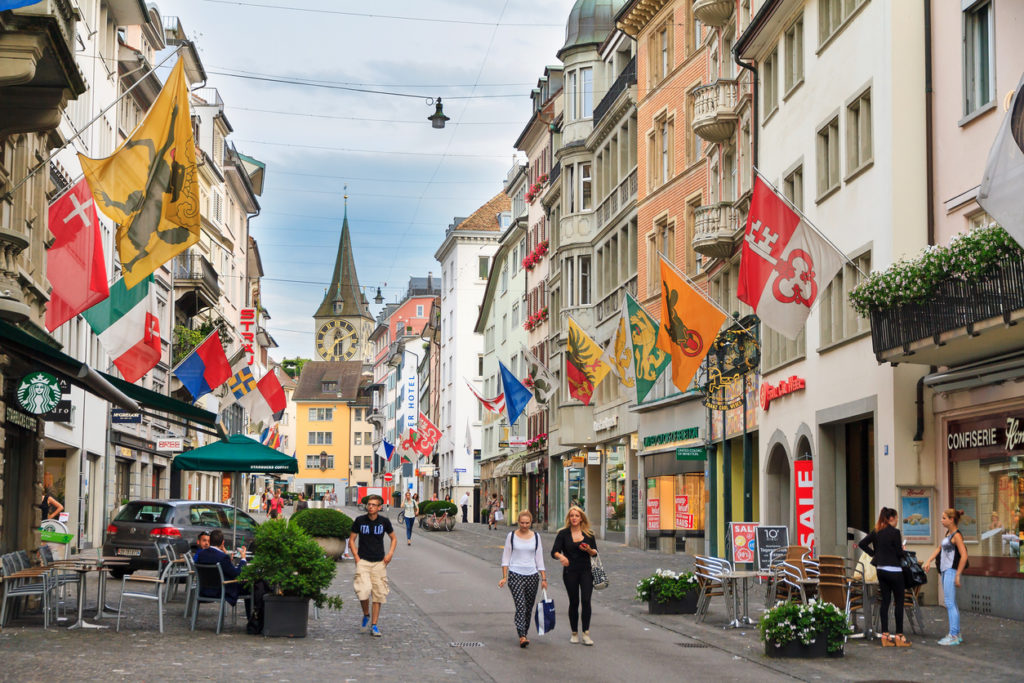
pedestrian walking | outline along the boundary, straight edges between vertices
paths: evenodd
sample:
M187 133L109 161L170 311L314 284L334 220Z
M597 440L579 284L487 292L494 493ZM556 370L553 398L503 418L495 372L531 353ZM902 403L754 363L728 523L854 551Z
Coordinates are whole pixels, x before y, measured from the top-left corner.
M518 528L507 535L501 561L503 575L497 586L501 588L508 584L515 606L515 615L514 620L521 648L528 648L529 642L527 637L531 613L536 600L538 584L546 591L547 583L542 548L539 534L531 530L533 520L532 515L528 510L523 510L518 517Z
M459 505L460 505L462 512L462 523L468 523L468 510L470 498L468 492L464 492L464 493L460 499Z
M872 557L871 564L875 566L881 595L881 646L895 646L908 647L910 643L903 634L905 585L901 562L905 554L902 545L902 535L896 526L898 515L897 510L887 507L882 507L874 530L862 539L858 545L865 552ZM889 635L889 604L894 604L895 620L895 634Z
M925 572L929 571L931 563L938 557L938 570L942 581L943 595L949 622L949 633L937 642L944 646L957 646L963 643L960 626L960 616L956 600L956 589L960 587L962 571L968 566L968 555L963 539L963 535L957 527L964 511L950 508L943 511L940 522L946 533L939 545L924 563L923 568Z
M360 602L363 614L361 625L365 631L369 626L372 637L381 637L378 621L381 607L386 601L389 590L386 568L392 559L397 545L397 540L390 520L385 516L379 514L383 504L383 498L375 493L367 497L366 514L358 516L353 523L349 543L356 565L353 587ZM385 553L383 540L386 534L391 539L390 549Z
M272 519L278 519L283 513L284 502L279 489L275 489L273 498L268 502L268 511Z
M308 509L308 503L305 498L304 494L300 492L298 495L298 500L295 505L295 512L299 512L303 510Z
M598 554L596 540L585 512L577 506L571 506L567 513L564 526L559 530L552 547L551 556L560 562L563 568L563 582L567 591L569 603L569 617L571 632L570 643L591 646L595 644L589 633L591 617L591 599L593 591L593 577L590 559ZM578 626L583 626L581 636Z
M497 520L496 515L499 508L499 504L497 494L491 494L491 498L488 507L488 529L497 529Z
M411 539L414 521L419 512L419 507L410 491L406 491L403 503L403 517L406 529L407 541L407 545L411 545Z

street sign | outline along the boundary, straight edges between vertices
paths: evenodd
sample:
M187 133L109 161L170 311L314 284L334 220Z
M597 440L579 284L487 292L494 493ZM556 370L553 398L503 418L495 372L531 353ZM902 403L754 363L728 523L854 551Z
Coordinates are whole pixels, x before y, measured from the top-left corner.
M454 471L458 473L466 473L468 469L464 468L454 468Z
M390 483L393 479L393 474L390 472L386 472L383 476L384 481Z
M703 447L679 447L675 449L675 459L678 461L691 460L702 461L706 460L706 449Z

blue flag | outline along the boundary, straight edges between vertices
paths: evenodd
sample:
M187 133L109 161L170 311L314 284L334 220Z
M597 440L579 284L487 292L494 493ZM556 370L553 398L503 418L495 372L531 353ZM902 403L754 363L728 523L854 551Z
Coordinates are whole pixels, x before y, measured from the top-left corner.
M386 461L390 462L395 449L395 446L385 440L382 440L383 447L384 451L384 457Z
M34 4L36 4L42 0L0 0L0 11L14 9Z
M499 361L501 375L505 398L506 409L509 419L510 425L514 424L534 395Z

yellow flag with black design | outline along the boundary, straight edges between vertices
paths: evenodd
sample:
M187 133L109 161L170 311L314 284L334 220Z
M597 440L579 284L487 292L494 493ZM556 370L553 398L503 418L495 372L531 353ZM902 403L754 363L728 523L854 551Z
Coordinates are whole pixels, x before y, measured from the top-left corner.
M598 344L583 331L570 316L566 354L566 375L568 382L570 396L589 406L594 391L610 370L609 365L602 359L603 353Z
M123 270L124 283L130 288L142 281L162 265L198 241L200 232L199 184L187 84L184 72L184 60L179 58L163 88L145 118L126 141L110 157L95 159L78 155L97 207L118 224L115 240Z
M656 345L672 357L672 381L681 392L685 392L703 361L727 316L686 281L673 265L662 258L660 267L662 284L661 321Z

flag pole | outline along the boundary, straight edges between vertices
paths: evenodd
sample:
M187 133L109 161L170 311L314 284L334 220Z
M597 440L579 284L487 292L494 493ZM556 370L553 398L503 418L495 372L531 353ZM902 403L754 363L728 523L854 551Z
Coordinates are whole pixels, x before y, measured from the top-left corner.
M93 124L119 103L122 99L145 81L146 77L155 74L156 70L180 51L183 45L176 48L148 72L141 77L137 82L127 89L110 104L86 124L74 135L67 139L65 143L53 150L46 158L42 160L33 168L7 192L0 198L0 202L7 200L36 173L47 166L54 157L83 135Z
M869 274L864 273L854 261L853 261L826 235L792 202L782 193L755 167L752 167L754 171L764 184L768 186L773 192L779 198L805 221L810 228L835 250L844 260L847 263L854 267L860 274L866 278Z
M658 253L659 257L675 271L679 275L701 296L709 303L721 312L737 327L748 334L754 341L759 343L757 338L751 330L739 324L732 314L707 295L698 285L675 265L664 253L659 250Z

